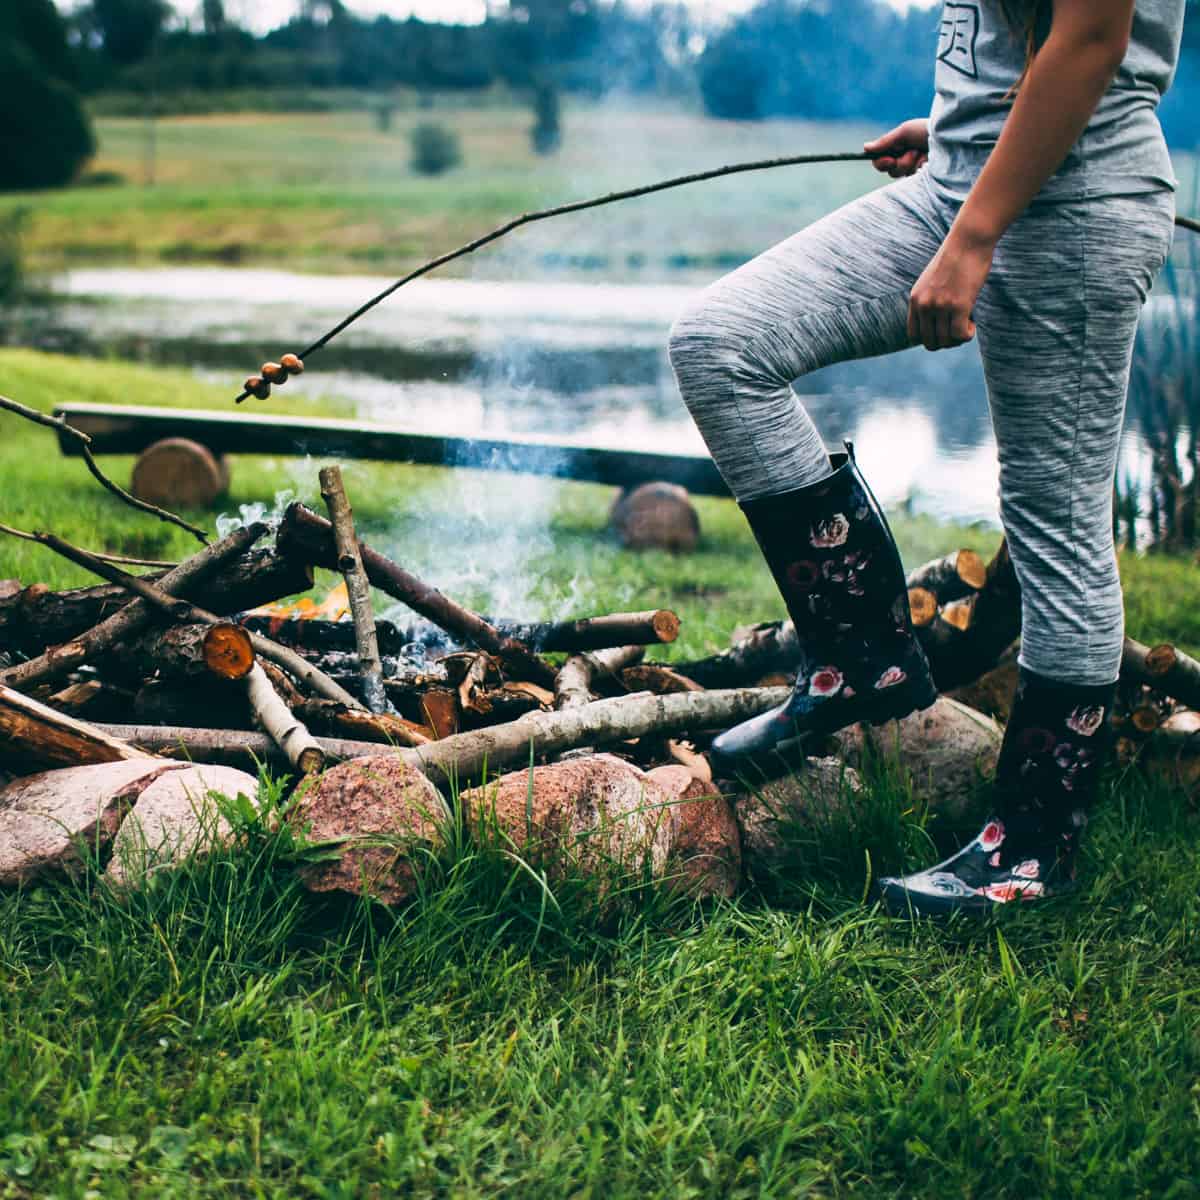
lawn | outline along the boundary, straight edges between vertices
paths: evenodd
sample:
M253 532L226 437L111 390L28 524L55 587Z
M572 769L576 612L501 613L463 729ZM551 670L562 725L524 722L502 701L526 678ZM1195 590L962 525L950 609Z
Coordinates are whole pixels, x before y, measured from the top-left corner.
M154 186L147 186L148 125L138 119L105 117L95 123L100 146L93 171L117 173L124 183L2 198L0 208L27 206L32 216L27 242L33 261L44 268L101 263L175 264L205 262L332 270L401 270L468 240L521 212L735 161L805 153L856 151L871 128L792 121L725 123L671 108L627 108L614 104L570 106L565 113L563 149L550 159L534 155L529 143L530 112L514 105L466 109L454 106L398 112L391 130L380 131L369 111L310 114L229 114L161 119L155 127ZM525 231L493 261L508 275L565 263L610 277L627 273L643 277L690 266L707 270L741 260L879 182L868 166L850 165L769 172L682 190ZM433 120L454 130L462 140L463 166L435 178L418 177L410 168L409 134L416 123Z
M248 827L241 848L123 902L86 880L0 896L0 1196L884 1196L1200 1196L1200 836L1188 798L1124 773L1111 778L1085 850L1083 891L1048 909L1006 912L995 926L911 929L862 904L869 874L926 863L946 836L907 799L902 779L878 777L862 806L831 822L783 891L697 909L644 887L609 905L581 886L546 891L522 869L457 837L419 900L393 915L320 906L298 889L286 840ZM723 645L735 623L781 612L737 509L727 502L702 501L703 544L690 558L626 554L601 533L610 492L582 486L355 463L346 478L364 532L462 599L549 615L671 604L685 630L672 654L690 655ZM125 510L55 449L51 434L3 416L3 522L52 529L87 546L168 556L187 550L187 535ZM223 406L230 392L182 373L0 351L0 392L43 409L70 399ZM1128 556L1123 564L1132 633L1200 649L1193 562ZM238 460L229 511L290 488L315 497L317 462ZM896 529L910 563L961 544L990 549L998 534L899 518ZM39 547L0 540L0 575L72 585L84 577ZM310 400L306 409L338 412L336 402Z

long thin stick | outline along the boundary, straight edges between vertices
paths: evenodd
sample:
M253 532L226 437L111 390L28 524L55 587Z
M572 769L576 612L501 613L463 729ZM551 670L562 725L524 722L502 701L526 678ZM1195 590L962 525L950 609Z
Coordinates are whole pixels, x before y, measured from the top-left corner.
M398 280L370 299L299 353L299 358L306 360L402 287L442 266L472 253L525 225L555 217L570 214L726 176L792 166L866 162L881 157L881 153L850 152L845 153L800 155L740 163L690 174L585 200L572 202L547 209L523 214L466 244L431 260ZM1186 217L1176 217L1176 225L1200 233L1200 222ZM244 390L236 397L236 403L242 403L251 394Z
M79 442L85 463L93 476L108 490L130 506L153 515L164 521L171 523L191 533L204 545L210 540L206 531L189 523L169 511L139 499L123 489L103 473L96 462L90 449L91 437L70 425L63 419L47 415L0 395L0 407L41 425L65 433Z
M383 671L370 595L370 586L364 568L354 525L352 509L345 491L340 466L333 465L320 469L319 476L321 493L327 507L333 527L337 554L337 566L346 583L348 600L352 615L361 673L364 697L368 709L375 714L387 712L389 707L383 683Z
M290 763L306 775L321 771L325 762L325 754L302 722L293 713L275 689L260 664L256 663L244 680L246 695L251 708L264 731L287 756Z

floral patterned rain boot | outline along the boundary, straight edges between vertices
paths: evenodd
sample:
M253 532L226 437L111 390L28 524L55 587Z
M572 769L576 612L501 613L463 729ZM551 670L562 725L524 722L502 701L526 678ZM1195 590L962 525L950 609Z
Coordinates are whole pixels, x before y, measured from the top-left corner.
M1073 888L1077 847L1112 739L1109 721L1116 685L1092 687L1058 684L1022 668L1013 711L1005 733L996 774L997 801L992 818L967 846L938 866L901 878L881 879L880 894L887 908L896 915L947 916L956 911L986 914L1013 900L1028 901L1063 893Z
M783 705L737 726L716 738L712 746L714 767L728 775L749 766L768 771L783 763L781 755L807 733L829 733L861 720L879 724L933 704L936 692L925 655L913 632L903 569L897 548L879 505L858 470L849 442L846 453L832 456L835 472L818 483L783 494L745 502L742 507L779 588L798 635L802 655L793 694Z

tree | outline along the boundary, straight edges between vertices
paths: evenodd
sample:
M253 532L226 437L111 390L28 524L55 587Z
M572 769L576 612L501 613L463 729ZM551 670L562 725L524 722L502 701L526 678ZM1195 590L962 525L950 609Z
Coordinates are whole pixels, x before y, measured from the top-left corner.
M558 92L552 85L544 83L536 89L534 97L535 123L530 131L531 141L534 151L540 155L550 155L557 151L561 144L561 129L560 106Z
M145 58L162 29L170 10L165 0L92 0L92 11L95 24L101 35L105 53L114 62L123 65L133 64Z
M224 32L226 27L226 15L223 0L203 0L202 7L202 18L205 33L210 36L217 36Z

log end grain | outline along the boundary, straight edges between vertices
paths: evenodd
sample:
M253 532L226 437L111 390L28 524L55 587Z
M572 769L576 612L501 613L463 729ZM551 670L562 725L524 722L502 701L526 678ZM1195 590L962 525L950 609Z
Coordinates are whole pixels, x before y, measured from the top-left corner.
M208 670L216 677L227 680L243 679L255 665L255 655L249 633L241 626L225 623L210 626L203 639L203 657Z
M987 565L984 559L976 552L968 549L960 549L957 554L956 565L958 575L963 583L975 591L982 589L987 579Z
M431 781L395 755L377 755L353 760L332 768L310 786L295 807L289 820L313 842L341 842L337 860L304 866L298 874L305 887L314 892L357 896L366 895L387 906L403 903L415 893L423 858L442 846L450 812Z
M921 628L926 626L933 622L938 613L938 601L934 593L922 587L908 588L908 594L911 617L914 627Z
M950 603L944 606L941 611L941 618L955 629L964 632L970 627L973 613L973 605L970 599Z
M686 489L678 485L664 482L650 482L623 493L617 498L610 512L610 525L624 546L631 549L662 549L678 553L685 553L694 550L699 540L700 522L698 513Z
M1146 656L1146 668L1151 675L1160 676L1168 674L1176 665L1178 658L1178 652L1172 644L1159 644L1151 648Z
M660 644L669 644L674 642L678 637L681 625L680 619L677 614L670 610L657 610L652 617L652 627Z
M208 448L193 440L180 437L170 437L155 442L140 454L133 469L131 492L140 499L161 506L204 508L210 506L222 493L228 482L228 472Z

